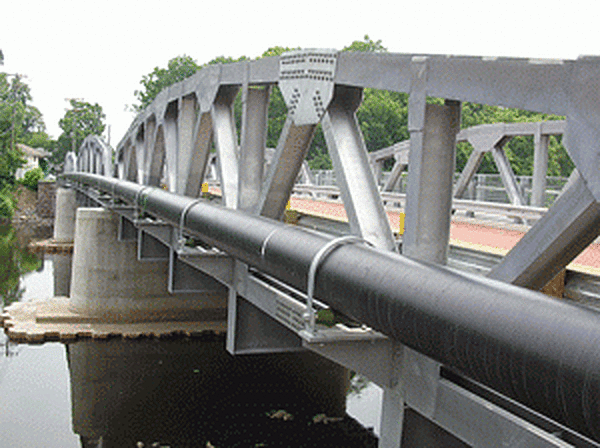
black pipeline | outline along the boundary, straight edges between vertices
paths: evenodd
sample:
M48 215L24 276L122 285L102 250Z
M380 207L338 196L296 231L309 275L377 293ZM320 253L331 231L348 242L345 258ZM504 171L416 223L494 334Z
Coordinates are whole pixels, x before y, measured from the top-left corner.
M316 279L315 296L330 306L424 354L584 434L600 440L600 314L532 291L486 278L459 273L446 268L417 262L403 256L358 244L340 246L321 263ZM186 229L236 258L305 291L311 259L332 237L203 202L192 204L196 199L176 195L160 189L91 174L68 174L63 177L118 196L177 226L185 210L184 224Z

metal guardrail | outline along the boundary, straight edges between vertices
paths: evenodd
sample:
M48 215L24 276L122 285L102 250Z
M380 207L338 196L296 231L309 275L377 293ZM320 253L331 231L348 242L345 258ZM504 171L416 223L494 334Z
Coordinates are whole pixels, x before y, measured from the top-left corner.
M544 207L521 206L501 203L476 201L460 199L453 199L452 205L455 210L476 212L483 213L500 215L511 218L518 218L524 220L535 220L540 218L546 213L548 209ZM340 191L337 187L304 185L294 185L293 193L297 195L307 195L314 199L324 199L341 203ZM402 193L385 192L381 192L381 198L387 207L394 207L403 208L406 200L406 194Z

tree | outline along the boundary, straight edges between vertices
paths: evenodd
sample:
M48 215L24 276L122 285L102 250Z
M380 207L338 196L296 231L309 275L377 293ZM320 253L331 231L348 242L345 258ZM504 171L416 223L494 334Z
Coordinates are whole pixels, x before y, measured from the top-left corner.
M163 68L155 67L151 73L143 76L140 82L144 89L134 91L134 94L140 105L134 105L133 109L139 112L152 102L163 89L196 73L201 68L194 59L186 55L182 55L171 59L168 63L167 68Z
M382 44L382 40L374 41L367 35L365 35L362 41L354 41L348 46L343 48L342 51L347 51L370 52L375 52L379 53L389 51Z
M25 161L16 144L25 143L33 133L43 132L45 128L40 111L28 103L32 99L29 87L22 80L22 76L13 74L10 80L7 73L0 73L0 191L4 191L14 185L16 171Z
M142 110L151 103L162 90L171 85L188 78L207 65L224 64L245 60L248 58L244 56L236 58L221 56L215 58L205 64L200 65L192 58L186 55L182 55L171 59L168 63L166 68L155 67L153 71L147 75L143 76L140 83L144 88L133 92L139 104L131 106L133 110L138 112Z
M63 118L59 120L59 126L63 131L59 137L51 158L52 162L59 167L64 161L67 152L74 150L78 153L80 145L87 136L92 135L102 135L105 129L105 115L101 106L98 103L92 104L79 99L69 99L71 108L65 114Z
M0 73L0 219L11 219L14 210L15 202L13 193L16 180L15 176L16 172L25 162L23 155L18 148L17 143L27 143L35 133L44 133L45 129L41 114L38 109L29 104L32 98L29 87L22 80L22 75L9 75L5 73Z
M23 274L38 269L41 264L41 260L34 254L29 251L20 244L15 230L9 226L4 225L0 225L0 265L3 269L0 269L0 305L6 306L19 300L22 296L24 290L20 285L20 279ZM1 206L1 196L0 198L0 208Z

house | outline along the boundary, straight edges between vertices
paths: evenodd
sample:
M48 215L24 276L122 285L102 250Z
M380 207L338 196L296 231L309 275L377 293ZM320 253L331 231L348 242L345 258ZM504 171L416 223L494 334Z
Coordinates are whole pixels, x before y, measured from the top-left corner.
M23 178L25 173L30 170L39 167L39 159L49 157L51 154L45 150L40 148L32 148L26 145L22 144L17 144L17 146L22 152L27 162L20 168L16 172L16 178L19 179Z

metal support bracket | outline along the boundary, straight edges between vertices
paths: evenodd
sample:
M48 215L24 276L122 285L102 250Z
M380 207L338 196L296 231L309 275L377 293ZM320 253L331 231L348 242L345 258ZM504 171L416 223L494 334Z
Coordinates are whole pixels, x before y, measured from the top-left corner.
M138 191L136 193L134 201L134 220L136 220L140 218L140 208L139 210L140 204L140 200L144 194L146 190L152 189L155 187L147 186L142 188ZM149 195L150 194L146 194L146 200ZM142 213L144 208L142 206Z
M183 230L185 222L185 218L190 209L199 203L205 201L202 199L198 199L189 203L184 209L180 217L176 245L176 250L181 251L185 245L185 241L183 237Z
M360 242L369 244L366 240L352 235L348 235L337 238L330 241L326 244L317 252L313 258L308 272L307 297L306 310L304 314L305 330L309 335L316 335L316 316L313 304L314 298L313 300L316 272L322 260L337 248L343 245Z

